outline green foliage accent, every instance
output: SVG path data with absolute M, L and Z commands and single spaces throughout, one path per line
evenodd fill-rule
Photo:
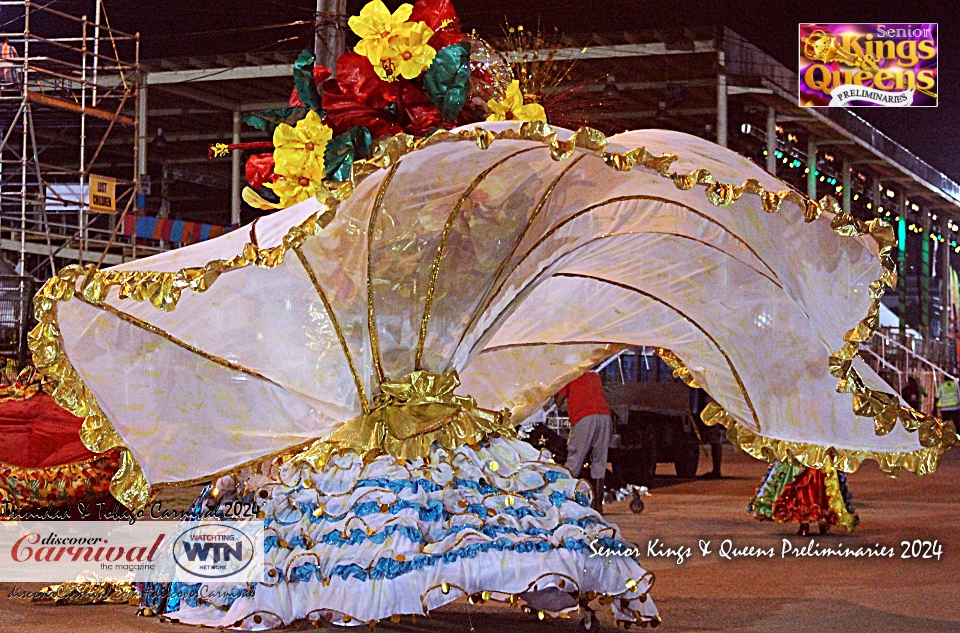
M 324 153 L 325 179 L 333 181 L 345 181 L 350 178 L 353 162 L 358 159 L 368 158 L 372 139 L 369 130 L 363 126 L 355 126 L 328 142 Z
M 303 50 L 295 63 L 293 72 L 295 89 L 301 102 L 311 109 L 318 112 L 322 117 L 321 100 L 314 78 L 314 72 L 315 56 L 310 50 Z
M 277 126 L 281 123 L 285 123 L 294 127 L 297 122 L 305 117 L 309 109 L 301 107 L 261 111 L 244 116 L 243 120 L 247 125 L 266 132 L 272 135 Z
M 441 111 L 444 121 L 455 121 L 464 106 L 469 90 L 470 74 L 469 68 L 471 45 L 465 41 L 447 46 L 438 51 L 431 65 L 423 76 L 424 91 L 428 97 Z

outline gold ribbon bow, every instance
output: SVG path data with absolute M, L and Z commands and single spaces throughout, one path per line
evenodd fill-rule
M 349 422 L 326 438 L 318 440 L 302 452 L 295 455 L 292 461 L 305 461 L 318 470 L 334 455 L 353 451 L 368 462 L 383 454 L 406 460 L 422 459 L 428 456 L 434 441 L 449 451 L 464 445 L 475 445 L 490 434 L 513 435 L 509 412 L 505 410 L 498 412 L 480 408 L 472 397 L 454 395 L 454 391 L 461 383 L 455 370 L 436 375 L 425 371 L 415 371 L 396 382 L 384 382 L 373 409 Z

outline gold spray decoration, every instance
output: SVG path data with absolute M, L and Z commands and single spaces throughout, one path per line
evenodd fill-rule
M 570 77 L 570 73 L 577 61 L 559 54 L 564 47 L 559 31 L 555 29 L 552 34 L 546 33 L 539 27 L 535 30 L 527 30 L 521 25 L 514 27 L 505 24 L 502 50 L 507 56 L 515 79 L 519 81 L 521 92 L 527 100 L 539 102 L 547 95 L 555 92 Z
M 230 150 L 228 144 L 224 143 L 217 143 L 210 145 L 209 150 L 210 156 L 215 159 L 224 157 L 230 154 Z

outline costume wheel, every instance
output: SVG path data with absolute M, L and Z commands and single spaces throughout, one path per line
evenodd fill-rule
M 641 497 L 638 493 L 634 493 L 633 499 L 631 501 L 629 506 L 631 511 L 635 514 L 639 514 L 643 512 L 645 507 L 644 503 Z

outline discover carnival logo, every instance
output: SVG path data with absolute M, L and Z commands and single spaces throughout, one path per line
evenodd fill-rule
M 264 580 L 264 541 L 262 520 L 180 522 L 164 521 L 128 523 L 121 521 L 0 521 L 0 582 L 37 582 L 56 583 L 74 581 L 79 575 L 92 574 L 103 581 L 172 582 L 259 582 Z
M 900 107 L 915 106 L 936 107 L 938 98 L 937 24 L 800 24 L 799 105 L 807 107 L 849 107 L 872 106 Z

